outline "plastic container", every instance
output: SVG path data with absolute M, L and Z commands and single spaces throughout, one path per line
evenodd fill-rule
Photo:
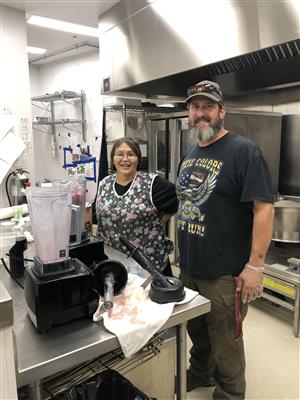
M 70 235 L 77 235 L 79 230 L 79 237 L 80 235 L 79 243 L 81 238 L 81 234 L 85 228 L 85 218 L 86 196 L 86 178 L 79 176 L 66 179 L 62 179 L 53 181 L 53 187 L 59 190 L 65 190 L 69 191 L 72 197 L 72 206 L 79 206 L 79 218 L 76 212 L 74 208 L 73 208 L 71 220 Z M 79 222 L 79 227 L 77 226 Z
M 26 189 L 26 194 L 32 229 L 35 240 L 35 248 L 36 254 L 43 263 L 47 263 L 61 261 L 69 257 L 69 239 L 71 219 L 71 194 L 65 190 L 59 190 L 52 188 L 44 188 L 34 187 Z

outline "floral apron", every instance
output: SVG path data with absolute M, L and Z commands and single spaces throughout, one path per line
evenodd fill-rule
M 125 246 L 120 243 L 117 236 L 121 235 L 125 237 L 145 255 L 157 269 L 162 270 L 167 266 L 169 249 L 168 244 L 168 239 L 165 238 L 164 229 L 159 214 L 152 201 L 152 187 L 154 179 L 157 175 L 150 173 L 137 172 L 135 177 L 126 193 L 120 196 L 115 192 L 115 185 L 116 175 L 111 175 L 103 179 L 100 183 L 96 204 L 98 223 L 98 234 L 103 239 L 104 243 L 124 253 L 129 254 L 129 252 Z

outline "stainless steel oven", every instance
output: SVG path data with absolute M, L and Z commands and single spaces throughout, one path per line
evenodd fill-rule
M 166 114 L 146 115 L 149 143 L 149 170 L 175 183 L 177 176 L 177 170 L 180 158 L 194 142 L 191 135 L 191 131 L 188 125 L 188 120 L 186 111 L 170 112 Z M 176 221 L 176 215 L 167 223 L 166 230 L 168 235 L 174 244 L 175 252 L 169 256 L 171 263 L 176 264 L 178 261 L 178 253 Z

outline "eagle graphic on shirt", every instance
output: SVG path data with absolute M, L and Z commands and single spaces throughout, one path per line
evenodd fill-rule
M 202 204 L 206 202 L 210 196 L 216 184 L 216 175 L 212 173 L 196 172 L 191 172 L 188 171 L 181 173 L 176 183 L 176 188 L 178 199 L 183 203 L 187 201 L 191 203 L 194 207 L 198 207 Z

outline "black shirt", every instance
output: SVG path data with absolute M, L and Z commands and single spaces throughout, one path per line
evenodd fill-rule
M 178 202 L 176 194 L 175 185 L 167 180 L 157 175 L 154 179 L 152 187 L 152 197 L 153 203 L 156 208 L 160 213 L 173 214 L 177 212 L 178 206 Z M 125 186 L 123 186 L 115 182 L 115 189 L 118 195 L 120 196 L 126 193 L 129 188 L 130 188 L 132 181 Z
M 214 278 L 229 274 L 238 275 L 244 267 L 250 256 L 253 218 L 252 201 L 259 200 L 273 203 L 271 177 L 265 161 L 260 150 L 253 142 L 235 133 L 229 132 L 217 141 L 205 147 L 194 146 L 189 153 L 181 162 L 177 185 L 177 195 L 180 202 L 178 214 L 178 229 L 180 260 L 180 266 L 187 273 L 198 278 Z

